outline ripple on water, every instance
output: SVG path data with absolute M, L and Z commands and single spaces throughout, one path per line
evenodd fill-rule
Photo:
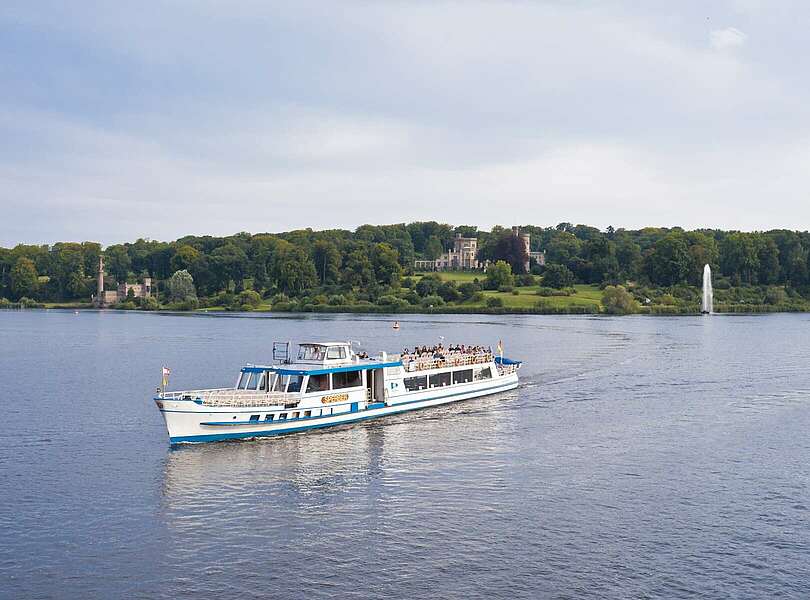
M 25 404 L 10 404 L 0 436 L 0 474 L 5 485 L 0 498 L 0 574 L 8 597 L 482 598 L 551 597 L 650 598 L 803 597 L 807 587 L 810 532 L 807 503 L 810 462 L 806 317 L 799 315 L 707 319 L 475 316 L 406 316 L 394 333 L 387 318 L 320 315 L 306 318 L 232 315 L 201 317 L 99 313 L 0 313 L 0 336 L 17 342 L 0 350 L 3 367 L 0 397 L 9 398 L 26 388 Z M 519 391 L 352 427 L 275 439 L 168 449 L 161 420 L 149 399 L 160 366 L 172 365 L 174 387 L 227 384 L 239 364 L 267 360 L 267 339 L 345 338 L 350 333 L 368 347 L 394 350 L 437 339 L 506 344 L 507 354 L 525 360 Z

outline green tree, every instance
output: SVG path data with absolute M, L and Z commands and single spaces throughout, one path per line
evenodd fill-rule
M 192 275 L 186 270 L 177 270 L 165 283 L 170 302 L 184 302 L 190 300 L 196 299 L 197 296 Z
M 132 262 L 124 245 L 115 245 L 108 247 L 104 253 L 105 263 L 105 269 L 108 274 L 114 277 L 117 282 L 126 282 L 132 265 Z
M 478 293 L 482 291 L 483 287 L 479 282 L 475 281 L 476 282 L 467 282 L 463 283 L 458 286 L 458 290 L 461 296 L 462 300 L 466 301 L 470 300 Z
M 252 290 L 243 290 L 238 297 L 238 302 L 242 308 L 247 308 L 252 309 L 258 307 L 261 303 L 261 297 L 256 291 Z
M 582 244 L 574 235 L 566 231 L 557 231 L 551 238 L 546 248 L 546 259 L 547 263 L 567 264 L 575 257 L 580 255 Z
M 381 283 L 385 283 L 399 285 L 402 269 L 399 263 L 399 259 L 397 251 L 387 243 L 377 243 L 372 250 L 372 264 L 374 269 L 376 280 Z
M 604 289 L 601 302 L 606 313 L 611 314 L 630 314 L 638 312 L 639 306 L 635 299 L 624 287 L 620 286 L 608 286 Z
M 433 273 L 424 276 L 418 281 L 415 287 L 415 290 L 420 296 L 425 297 L 438 294 L 439 287 L 442 285 L 443 281 L 441 277 L 437 274 Z
M 774 287 L 770 287 L 766 292 L 764 298 L 765 303 L 771 305 L 777 305 L 784 304 L 787 299 L 787 294 L 783 288 Z
M 444 301 L 441 296 L 435 295 L 430 295 L 423 298 L 422 303 L 423 307 L 436 307 L 444 305 Z
M 182 270 L 189 270 L 200 260 L 201 254 L 197 249 L 192 246 L 187 244 L 184 244 L 178 247 L 170 262 L 171 268 L 176 272 Z
M 83 298 L 89 296 L 87 284 L 85 278 L 83 248 L 81 244 L 75 243 L 58 243 L 53 245 L 51 249 L 52 271 L 50 275 L 53 279 L 56 290 L 56 295 L 61 299 L 68 299 Z
M 314 265 L 308 253 L 300 247 L 287 243 L 284 245 L 280 245 L 274 262 L 274 269 L 273 274 L 279 288 L 288 294 L 297 295 L 317 285 L 317 278 Z
M 758 280 L 760 284 L 769 285 L 773 284 L 779 281 L 780 273 L 779 249 L 773 239 L 767 238 L 762 240 L 758 251 L 759 267 Z
M 685 239 L 681 233 L 672 233 L 663 238 L 656 243 L 647 258 L 647 270 L 651 281 L 659 285 L 670 286 L 683 282 L 688 275 L 691 259 Z
M 687 275 L 687 281 L 693 285 L 697 286 L 701 285 L 704 266 L 708 263 L 714 270 L 718 264 L 719 254 L 717 242 L 713 237 L 697 231 L 685 233 L 684 238 L 688 246 L 688 250 L 690 259 L 689 271 Z
M 443 246 L 439 238 L 435 236 L 431 236 L 426 241 L 424 249 L 424 255 L 427 260 L 436 260 L 444 251 Z
M 549 287 L 560 289 L 570 287 L 574 284 L 574 276 L 570 269 L 567 266 L 558 264 L 551 264 L 546 266 L 543 276 L 543 285 Z
M 602 234 L 599 233 L 594 235 L 584 243 L 582 249 L 583 255 L 586 260 L 586 268 L 583 274 L 583 279 L 589 283 L 599 283 L 605 280 L 614 280 L 618 278 L 619 267 L 615 249 L 615 244 Z
M 484 287 L 491 290 L 498 289 L 505 286 L 514 286 L 514 278 L 510 264 L 500 259 L 499 261 L 489 265 L 486 272 L 486 277 Z
M 317 240 L 313 246 L 313 258 L 316 271 L 322 285 L 337 283 L 339 277 L 341 261 L 340 254 L 335 244 L 325 240 Z
M 10 287 L 13 300 L 18 300 L 25 296 L 33 296 L 37 290 L 38 286 L 38 278 L 36 268 L 33 261 L 24 257 L 20 257 L 16 262 L 10 274 Z
M 491 256 L 486 257 L 492 260 L 499 261 L 503 261 L 509 264 L 512 272 L 520 274 L 526 272 L 526 265 L 529 259 L 525 244 L 523 240 L 519 235 L 515 235 L 511 229 L 501 234 L 494 245 Z
M 642 256 L 640 246 L 626 233 L 618 237 L 616 244 L 616 257 L 620 272 L 620 277 L 624 279 L 635 279 L 639 276 L 642 266 Z
M 490 308 L 494 308 L 503 307 L 504 303 L 502 298 L 495 296 L 489 296 L 486 300 L 486 306 Z
M 249 265 L 248 269 L 253 277 L 253 286 L 254 290 L 262 290 L 270 286 L 272 279 L 274 256 L 279 245 L 289 243 L 272 235 L 264 234 L 252 236 L 247 253 L 249 258 Z
M 218 290 L 223 290 L 229 287 L 231 280 L 235 283 L 237 291 L 241 290 L 245 273 L 247 269 L 248 261 L 246 253 L 234 243 L 230 242 L 212 251 L 210 258 L 210 264 Z
M 353 287 L 365 287 L 371 284 L 374 280 L 374 270 L 370 259 L 367 252 L 360 249 L 356 249 L 348 254 L 344 262 L 343 273 L 343 279 L 346 284 Z
M 722 242 L 720 248 L 720 266 L 723 274 L 732 278 L 739 282 L 747 284 L 756 283 L 759 267 L 759 259 L 752 235 L 743 233 L 730 233 Z
M 455 301 L 461 298 L 461 294 L 453 281 L 447 281 L 442 283 L 439 287 L 437 291 L 438 295 L 442 297 L 445 302 L 450 302 Z

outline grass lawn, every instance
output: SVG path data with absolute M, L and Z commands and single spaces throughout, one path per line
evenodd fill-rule
M 72 302 L 49 302 L 43 303 L 44 308 L 64 309 L 89 308 L 93 308 L 92 303 L 76 301 Z
M 542 300 L 550 307 L 584 306 L 598 309 L 601 301 L 602 291 L 596 286 L 579 284 L 574 286 L 578 293 L 570 296 L 558 296 L 542 297 L 537 295 L 538 286 L 522 287 L 515 288 L 518 292 L 517 296 L 510 292 L 484 291 L 484 301 L 477 303 L 463 304 L 467 306 L 485 306 L 487 297 L 498 297 L 502 299 L 505 308 L 531 308 L 536 306 L 538 301 Z
M 574 287 L 578 293 L 567 297 L 561 296 L 541 297 L 536 294 L 539 286 L 515 287 L 519 294 L 490 291 L 484 291 L 484 301 L 476 303 L 463 303 L 462 306 L 485 306 L 486 298 L 492 296 L 500 297 L 504 303 L 504 307 L 527 308 L 534 307 L 541 298 L 551 307 L 583 306 L 599 308 L 601 300 L 602 292 L 597 286 L 578 284 Z M 441 271 L 433 273 L 439 275 L 443 280 L 452 281 L 458 284 L 473 281 L 476 277 L 483 283 L 486 273 L 474 271 Z M 420 272 L 415 274 L 415 280 L 430 273 Z

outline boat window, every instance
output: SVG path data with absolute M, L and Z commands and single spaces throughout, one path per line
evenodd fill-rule
M 329 391 L 329 381 L 328 374 L 322 374 L 320 375 L 310 375 L 306 391 L 308 393 L 312 392 Z
M 254 374 L 250 372 L 242 372 L 241 374 L 239 383 L 237 387 L 244 390 L 249 388 L 249 386 Z
M 258 383 L 260 379 L 260 373 L 252 372 L 246 384 L 246 389 L 251 390 L 255 390 Z
M 469 382 L 473 380 L 473 373 L 472 369 L 467 369 L 463 370 L 453 371 L 453 384 L 464 383 Z
M 357 387 L 362 385 L 362 377 L 360 371 L 347 371 L 345 372 L 337 372 L 332 374 L 332 383 L 333 389 L 340 389 L 344 388 Z
M 310 417 L 312 416 L 312 412 L 311 410 L 307 410 L 305 411 L 304 412 L 304 417 Z
M 326 359 L 346 359 L 346 351 L 345 347 L 339 346 L 333 346 L 328 348 Z
M 265 417 L 265 421 L 273 421 L 274 417 L 274 415 L 272 414 L 267 414 Z
M 303 345 L 299 347 L 299 352 L 298 359 L 310 361 L 313 360 L 322 361 L 325 357 L 325 349 L 323 346 L 311 345 Z
M 287 417 L 287 413 L 280 413 L 278 419 L 281 420 L 285 420 Z
M 446 386 L 451 384 L 451 372 L 444 372 L 429 376 L 429 381 L 430 387 L 439 387 Z
M 269 373 L 266 371 L 257 374 L 256 381 L 256 389 L 259 391 L 267 391 L 268 389 L 267 385 L 268 377 Z
M 287 392 L 290 393 L 296 392 L 300 392 L 303 381 L 303 375 L 291 375 L 290 378 L 289 383 L 287 387 Z
M 420 377 L 413 377 L 404 379 L 404 384 L 407 391 L 415 391 L 427 388 L 427 376 L 422 376 Z
M 486 367 L 475 372 L 475 380 L 479 380 L 490 379 L 492 376 L 490 367 Z
M 273 374 L 273 383 L 270 391 L 280 392 L 284 392 L 286 388 L 288 377 L 283 375 Z
M 250 415 L 250 421 L 258 421 L 260 417 L 260 414 Z
M 300 414 L 299 412 L 293 412 L 291 416 L 292 419 L 298 419 Z

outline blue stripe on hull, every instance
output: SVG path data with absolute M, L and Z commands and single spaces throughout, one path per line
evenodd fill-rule
M 422 407 L 406 408 L 381 414 L 363 415 L 331 423 L 323 423 L 304 425 L 297 427 L 273 430 L 187 436 L 170 437 L 170 444 L 202 442 L 208 442 L 261 437 L 267 437 L 348 424 L 371 419 L 439 406 L 439 404 Z M 478 391 L 485 392 L 467 399 L 481 397 L 516 388 L 518 381 Z M 402 405 L 426 402 L 442 398 L 449 398 L 456 395 L 476 393 L 471 391 L 451 395 L 428 398 L 402 403 Z

